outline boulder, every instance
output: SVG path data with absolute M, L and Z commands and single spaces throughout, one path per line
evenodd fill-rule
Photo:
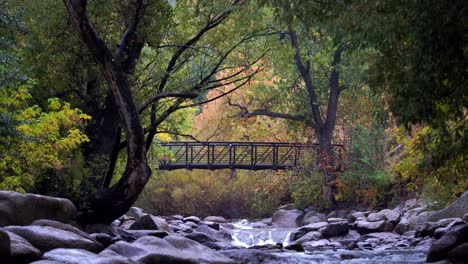
M 4 259 L 6 261 L 10 262 L 11 249 L 10 244 L 10 238 L 7 232 L 4 230 L 0 228 L 0 259 Z
M 312 231 L 317 231 L 322 228 L 329 224 L 326 222 L 317 222 L 319 223 L 315 223 L 303 226 L 298 230 L 300 231 L 304 231 L 306 233 Z
M 307 242 L 314 241 L 318 240 L 323 238 L 322 233 L 316 231 L 313 231 L 309 232 L 300 237 L 296 240 L 294 240 L 294 243 L 297 244 L 303 244 Z
M 297 209 L 288 210 L 284 210 L 282 209 L 277 211 L 276 211 L 272 217 L 272 225 L 275 227 L 300 227 L 304 216 L 303 212 Z
M 7 232 L 11 242 L 11 257 L 14 263 L 28 263 L 39 259 L 42 254 L 39 249 L 35 247 L 24 238 L 15 234 L 11 232 L 5 231 Z
M 137 264 L 137 262 L 131 260 L 117 255 L 111 256 L 101 256 L 97 254 L 81 249 L 73 249 L 59 248 L 45 253 L 42 258 L 43 260 L 52 261 L 59 263 L 74 264 L 90 263 L 91 264 Z M 38 261 L 34 263 L 39 263 Z
M 392 231 L 394 227 L 393 226 L 390 222 L 381 220 L 383 221 L 373 222 L 357 221 L 356 224 L 355 228 L 361 235 L 364 234 L 379 232 L 388 232 Z
M 162 218 L 151 215 L 146 215 L 137 219 L 129 228 L 129 230 L 154 230 L 169 231 L 169 227 L 166 221 Z
M 191 216 L 183 218 L 183 220 L 185 223 L 189 222 L 197 224 L 201 221 L 200 218 L 199 218 L 195 216 Z
M 78 228 L 71 225 L 59 222 L 53 220 L 43 219 L 39 219 L 41 220 L 37 220 L 32 223 L 33 226 L 48 226 L 66 231 L 71 232 L 94 241 L 94 239 L 87 233 L 83 231 Z
M 236 261 L 236 263 L 261 264 L 273 264 L 296 263 L 304 263 L 304 260 L 299 256 L 295 256 L 299 254 L 276 254 L 282 252 L 277 249 L 268 250 L 260 249 L 229 249 L 227 250 L 220 251 L 220 253 Z
M 114 225 L 109 224 L 95 223 L 96 224 L 91 224 L 87 225 L 85 229 L 87 233 L 103 233 L 107 234 L 111 236 L 115 236 L 118 233 Z
M 205 225 L 202 225 L 193 230 L 196 232 L 199 232 L 204 233 L 208 235 L 218 241 L 228 241 L 232 240 L 232 239 L 231 235 L 221 231 L 216 230 Z
M 348 223 L 346 222 L 338 222 L 334 223 L 331 223 L 327 225 L 319 230 L 325 238 L 329 238 L 338 236 L 342 236 L 347 234 L 350 228 Z
M 120 241 L 110 246 L 99 254 L 101 256 L 114 256 L 119 255 L 123 257 L 128 258 L 139 263 L 217 263 L 221 264 L 226 263 L 235 263 L 234 261 L 199 243 L 181 236 L 172 235 L 164 238 L 150 237 L 143 237 L 131 244 L 126 242 Z
M 442 219 L 436 222 L 427 222 L 418 230 L 417 231 L 415 235 L 417 237 L 434 236 L 435 229 L 436 230 L 440 228 L 451 227 L 451 226 L 464 223 L 464 221 L 459 218 L 448 218 L 446 219 Z M 443 230 L 439 230 L 440 233 Z M 436 237 L 440 239 L 440 236 Z
M 346 217 L 350 222 L 361 221 L 367 221 L 367 215 L 369 215 L 365 212 L 355 212 L 350 214 Z
M 116 242 L 121 240 L 120 236 L 116 236 L 114 237 L 104 233 L 94 233 L 90 235 L 90 236 L 101 244 L 105 248 Z
M 33 194 L 23 194 L 11 191 L 0 191 L 0 226 L 15 225 L 28 225 L 38 219 L 49 219 L 69 223 L 76 215 L 77 211 L 72 202 L 66 199 Z
M 128 230 L 125 232 L 127 232 L 133 236 L 137 239 L 141 237 L 148 236 L 153 236 L 157 237 L 162 238 L 169 235 L 168 232 L 164 231 L 156 230 Z
M 385 215 L 378 212 L 379 213 L 370 213 L 367 217 L 367 221 L 372 222 L 376 222 L 384 220 L 387 220 L 387 217 Z
M 102 245 L 97 242 L 88 236 L 82 236 L 76 233 L 49 226 L 42 226 L 33 225 L 29 226 L 8 226 L 3 229 L 16 234 L 24 238 L 37 248 L 42 252 L 46 252 L 56 248 L 74 248 L 87 250 L 93 252 L 98 252 L 103 249 Z
M 309 211 L 311 212 L 306 213 L 303 218 L 303 225 L 306 225 L 319 222 L 323 222 L 327 221 L 327 219 L 325 215 L 314 211 Z
M 451 251 L 457 247 L 463 244 L 468 243 L 468 224 L 462 224 L 464 225 L 459 225 L 451 227 L 449 231 L 446 233 L 438 240 L 433 243 L 430 248 L 425 262 L 434 262 L 444 260 L 448 258 Z M 459 249 L 456 251 L 454 252 L 458 252 Z M 451 253 L 455 255 L 456 253 Z
M 468 213 L 464 214 L 464 215 L 462 219 L 466 222 L 468 222 Z
M 464 215 L 468 213 L 468 191 L 467 191 L 460 197 L 454 202 L 447 207 L 441 210 L 437 211 L 433 213 L 429 216 L 428 221 L 432 221 L 433 222 L 446 218 L 463 218 Z
M 468 259 L 468 243 L 464 243 L 460 245 L 449 251 L 448 255 L 448 259 L 454 263 L 462 263 L 467 261 Z
M 199 224 L 199 226 L 203 226 L 201 225 L 207 226 L 211 228 L 219 231 L 220 229 L 220 224 L 215 222 L 203 221 L 202 220 Z
M 209 216 L 205 218 L 204 217 L 204 221 L 210 222 L 221 223 L 225 223 L 227 222 L 226 219 L 220 216 Z
M 125 215 L 132 217 L 136 219 L 137 219 L 146 215 L 148 214 L 144 213 L 143 209 L 142 209 L 138 207 L 131 207 L 127 213 Z
M 398 224 L 401 218 L 399 210 L 395 209 L 391 210 L 392 209 L 384 209 L 378 212 L 378 213 L 383 215 L 387 218 L 385 219 L 390 222 L 394 225 Z

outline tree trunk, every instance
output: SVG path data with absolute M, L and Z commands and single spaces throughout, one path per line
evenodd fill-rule
M 318 132 L 318 139 L 319 145 L 318 154 L 318 164 L 319 170 L 324 177 L 324 181 L 322 186 L 322 190 L 324 195 L 329 202 L 334 203 L 334 192 L 333 187 L 331 183 L 335 177 L 335 169 L 334 152 L 332 144 L 332 131 L 323 129 Z
M 127 151 L 127 159 L 125 171 L 119 181 L 113 186 L 98 192 L 95 196 L 90 199 L 88 207 L 82 210 L 79 221 L 84 225 L 92 223 L 109 223 L 123 214 L 133 205 L 149 179 L 151 175 L 151 171 L 147 163 L 144 133 L 139 114 L 135 105 L 129 86 L 125 70 L 122 66 L 120 56 L 114 57 L 109 50 L 102 39 L 98 34 L 92 24 L 88 19 L 86 13 L 86 0 L 64 0 L 64 3 L 81 37 L 99 66 L 102 74 L 106 81 L 114 99 L 118 110 L 122 127 L 126 133 Z M 137 18 L 135 17 L 135 23 L 131 24 L 122 38 L 121 42 L 123 46 L 122 48 L 126 48 L 127 37 L 136 31 Z M 137 1 L 140 4 L 134 16 L 141 15 L 142 1 Z

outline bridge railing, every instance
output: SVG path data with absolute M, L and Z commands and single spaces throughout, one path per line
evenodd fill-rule
M 317 152 L 318 145 L 307 145 L 296 143 L 251 142 L 170 142 L 168 143 L 162 143 L 161 146 L 167 148 L 170 154 L 159 160 L 159 169 L 163 170 L 188 169 L 208 169 L 212 170 L 221 169 L 241 169 L 258 170 L 271 169 L 276 170 L 297 167 L 303 161 L 305 157 L 310 157 Z M 341 146 L 338 145 L 334 148 L 338 148 L 341 156 Z

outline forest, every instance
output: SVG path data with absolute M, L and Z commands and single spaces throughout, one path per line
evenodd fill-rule
M 46 0 L 0 0 L 0 189 L 68 198 L 78 207 L 80 223 L 111 223 L 135 204 L 156 215 L 219 215 L 229 218 L 258 218 L 270 216 L 280 205 L 292 203 L 300 210 L 312 205 L 324 212 L 338 208 L 386 208 L 412 197 L 425 197 L 437 209 L 444 207 L 468 190 L 468 155 L 467 10 L 464 0 L 221 0 L 130 0 L 126 1 Z M 227 170 L 158 170 L 159 161 L 172 155 L 161 143 L 172 141 L 294 142 L 319 146 L 314 159 L 306 160 L 294 169 L 273 171 Z M 332 144 L 340 144 L 346 150 L 343 163 L 338 166 Z

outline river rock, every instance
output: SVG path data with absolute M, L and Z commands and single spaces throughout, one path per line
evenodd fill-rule
M 201 225 L 207 226 L 215 230 L 219 231 L 220 229 L 220 225 L 219 223 L 206 221 L 201 221 L 199 224 L 199 226 L 203 226 Z
M 418 237 L 433 236 L 436 229 L 441 228 L 443 228 L 455 225 L 464 223 L 464 221 L 459 218 L 449 218 L 445 219 L 442 219 L 438 221 L 434 222 L 427 222 L 416 232 L 415 237 Z
M 468 243 L 468 224 L 462 224 L 464 225 L 459 225 L 451 227 L 449 231 L 445 234 L 438 240 L 433 243 L 429 250 L 426 261 L 429 262 L 434 262 L 443 260 L 448 258 L 449 252 L 459 246 L 463 244 Z
M 165 237 L 169 235 L 168 232 L 159 230 L 126 230 L 126 232 L 127 232 L 133 236 L 136 239 L 146 236 L 152 236 L 161 238 Z
M 460 197 L 454 202 L 447 207 L 441 210 L 437 211 L 433 213 L 429 216 L 428 221 L 432 221 L 433 222 L 441 219 L 448 218 L 463 218 L 463 217 L 467 212 L 468 214 L 468 191 L 467 191 Z
M 12 226 L 4 227 L 4 229 L 23 237 L 42 252 L 46 252 L 56 248 L 72 248 L 83 249 L 94 252 L 98 252 L 104 248 L 101 245 L 93 239 L 88 236 L 82 236 L 76 233 L 49 226 L 40 226 L 32 225 L 30 226 Z
M 185 224 L 181 224 L 177 225 L 169 225 L 170 229 L 174 230 L 174 232 L 178 232 L 189 233 L 193 232 L 193 228 Z
M 334 223 L 331 223 L 324 227 L 319 230 L 325 238 L 329 238 L 338 236 L 342 236 L 347 234 L 350 228 L 348 223 L 346 222 L 338 222 Z
M 38 219 L 50 219 L 68 223 L 75 217 L 77 212 L 75 207 L 72 202 L 66 199 L 33 194 L 23 194 L 11 191 L 0 191 L 0 226 L 15 225 L 28 225 Z
M 401 218 L 400 213 L 398 209 L 384 209 L 378 212 L 378 213 L 383 215 L 385 216 L 387 221 L 391 222 L 393 225 L 397 225 Z
M 225 241 L 229 240 L 229 242 L 232 238 L 231 235 L 228 234 L 224 232 L 216 230 L 205 225 L 202 225 L 198 227 L 193 231 L 204 233 L 215 239 L 219 241 Z
M 238 263 L 259 264 L 273 264 L 296 263 L 300 263 L 299 260 L 295 259 L 294 255 L 290 255 L 286 256 L 278 254 L 273 253 L 280 253 L 280 250 L 271 250 L 265 251 L 267 250 L 253 249 L 229 249 L 220 251 L 220 253 L 234 260 Z
M 4 230 L 0 228 L 0 258 L 6 260 L 6 261 L 10 261 L 11 250 L 10 243 L 10 238 L 7 232 Z
M 209 216 L 205 218 L 204 217 L 204 221 L 219 223 L 225 223 L 227 222 L 225 218 L 220 216 Z
M 302 211 L 298 210 L 299 209 L 285 210 L 282 209 L 275 212 L 272 218 L 272 225 L 275 227 L 297 227 L 301 226 L 303 218 L 304 215 Z
M 201 221 L 199 217 L 193 216 L 188 216 L 190 217 L 186 217 L 182 220 L 186 223 L 189 222 L 197 224 Z
M 6 231 L 10 239 L 11 257 L 14 263 L 29 263 L 36 260 L 40 258 L 42 254 L 40 250 L 35 247 L 24 238 L 15 234 L 11 232 Z
M 131 260 L 117 255 L 109 256 L 103 256 L 81 249 L 71 249 L 59 248 L 45 253 L 42 258 L 43 260 L 52 261 L 59 263 L 74 264 L 81 264 L 85 263 L 94 264 L 137 264 L 137 262 Z M 38 261 L 33 263 L 39 263 Z
M 372 222 L 376 222 L 384 220 L 387 220 L 387 218 L 384 214 L 377 212 L 379 213 L 370 213 L 367 217 L 367 221 Z
M 169 231 L 169 227 L 166 221 L 162 218 L 151 215 L 146 215 L 137 219 L 129 228 L 129 230 L 154 230 Z
M 381 220 L 383 221 L 373 222 L 357 221 L 355 227 L 357 231 L 361 234 L 365 234 L 377 232 L 388 232 L 392 231 L 394 227 L 393 226 L 390 222 Z
M 226 263 L 235 263 L 234 261 L 199 243 L 181 236 L 170 235 L 164 238 L 150 237 L 143 237 L 131 244 L 126 242 L 120 241 L 110 246 L 99 254 L 101 256 L 114 256 L 119 255 L 141 263 L 217 263 L 221 264 Z
M 346 217 L 349 221 L 353 223 L 353 222 L 358 221 L 367 221 L 367 215 L 369 215 L 365 212 L 353 212 L 355 213 L 348 214 L 348 216 Z
M 90 234 L 90 236 L 101 244 L 105 248 L 118 241 L 123 240 L 119 237 L 121 236 L 112 236 L 108 234 L 102 233 L 92 233 L 94 234 Z
M 307 242 L 314 241 L 318 240 L 323 238 L 322 233 L 317 231 L 312 231 L 307 233 L 302 236 L 301 236 L 295 240 L 294 241 L 295 244 L 303 244 Z
M 144 213 L 143 209 L 142 209 L 138 207 L 131 207 L 127 213 L 125 215 L 132 217 L 135 219 L 137 219 L 146 215 L 148 214 Z
M 39 226 L 48 226 L 59 229 L 74 233 L 80 236 L 94 241 L 94 239 L 87 233 L 83 231 L 78 228 L 71 225 L 59 222 L 52 220 L 45 219 L 41 219 L 33 222 L 32 225 Z M 112 234 L 115 235 L 115 234 L 116 233 Z
M 449 251 L 448 255 L 448 259 L 453 262 L 456 263 L 462 263 L 467 261 L 468 259 L 468 243 L 463 243 L 465 244 L 462 244 Z
M 308 225 L 313 223 L 322 222 L 326 222 L 327 219 L 325 215 L 314 211 L 309 211 L 311 212 L 306 213 L 303 218 L 303 225 Z
M 317 231 L 322 228 L 328 225 L 328 223 L 326 222 L 316 222 L 318 223 L 314 223 L 307 225 L 303 226 L 298 230 L 300 231 L 304 231 L 304 233 L 306 233 L 312 231 Z

